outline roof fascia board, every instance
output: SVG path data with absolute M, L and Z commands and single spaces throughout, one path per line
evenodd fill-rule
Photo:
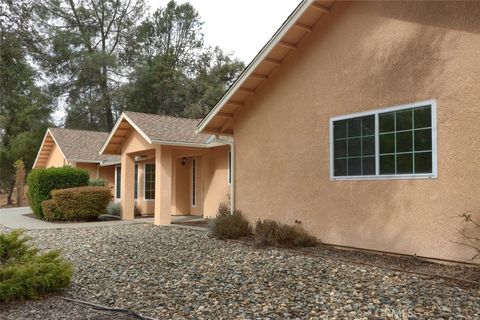
M 153 139 L 152 144 L 162 145 L 173 146 L 187 147 L 204 148 L 210 148 L 225 145 L 222 143 L 208 143 L 210 144 L 202 143 L 194 143 L 182 142 L 170 141 L 154 140 Z
M 140 134 L 148 143 L 152 144 L 152 140 L 134 123 L 132 119 L 131 119 L 124 113 L 122 113 L 115 125 L 108 136 L 99 152 L 99 154 L 104 154 L 106 148 L 115 133 L 123 119 L 125 119 L 136 131 L 140 133 Z
M 197 125 L 196 132 L 199 133 L 204 129 L 211 120 L 221 109 L 224 105 L 241 86 L 246 79 L 250 76 L 258 65 L 267 57 L 270 52 L 278 43 L 286 33 L 311 4 L 315 0 L 305 0 L 299 4 L 292 14 L 288 18 L 287 20 L 261 50 L 250 64 L 246 68 L 235 82 L 223 96 L 220 100 L 204 119 Z
M 33 168 L 34 168 L 37 162 L 37 160 L 40 154 L 41 150 L 42 149 L 47 136 L 50 135 L 58 148 L 64 159 L 68 164 L 69 161 L 65 155 L 50 129 L 51 128 L 48 128 L 46 134 L 45 132 L 44 138 L 42 142 L 41 146 L 34 163 Z

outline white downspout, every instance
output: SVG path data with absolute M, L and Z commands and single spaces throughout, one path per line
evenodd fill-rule
M 235 148 L 234 141 L 231 141 L 220 139 L 217 134 L 215 137 L 215 141 L 230 145 L 231 158 L 230 156 L 230 159 L 231 173 L 230 171 L 231 176 L 230 191 L 230 203 L 231 211 L 232 215 L 235 210 Z

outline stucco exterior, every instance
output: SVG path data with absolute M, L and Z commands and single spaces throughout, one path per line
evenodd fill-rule
M 123 219 L 133 219 L 133 202 L 145 214 L 154 214 L 156 224 L 169 224 L 171 215 L 196 215 L 208 217 L 214 217 L 221 201 L 228 201 L 228 196 L 230 189 L 228 182 L 228 158 L 229 146 L 220 146 L 209 148 L 161 145 L 151 144 L 138 132 L 132 127 L 127 136 L 121 144 L 120 151 L 122 159 L 121 166 L 121 198 L 116 200 L 121 202 L 124 214 Z M 155 199 L 145 199 L 145 167 L 147 163 L 155 164 Z M 138 166 L 138 196 L 136 200 L 133 199 L 134 189 L 134 168 L 135 162 Z M 193 189 L 192 177 L 193 172 L 193 161 L 195 161 L 195 206 L 192 199 Z
M 465 227 L 458 215 L 480 207 L 480 130 L 479 121 L 480 81 L 480 2 L 372 2 L 336 2 L 328 15 L 317 24 L 313 31 L 245 105 L 234 115 L 236 205 L 252 223 L 259 219 L 273 219 L 293 225 L 298 219 L 305 228 L 326 243 L 452 260 L 469 260 L 473 253 L 467 248 L 454 242 L 460 240 L 458 231 Z M 438 178 L 412 180 L 330 181 L 329 118 L 337 116 L 419 101 L 437 99 Z
M 59 147 L 55 144 L 54 143 L 52 150 L 51 150 L 45 167 L 60 167 L 66 165 L 67 163 Z

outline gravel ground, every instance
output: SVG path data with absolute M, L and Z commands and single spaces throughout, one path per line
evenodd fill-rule
M 128 308 L 147 316 L 163 319 L 244 319 L 310 318 L 315 319 L 401 319 L 402 312 L 406 319 L 480 319 L 480 289 L 476 287 L 463 287 L 438 279 L 433 279 L 408 273 L 394 272 L 388 269 L 338 261 L 326 254 L 318 257 L 283 250 L 261 249 L 236 243 L 212 239 L 204 232 L 149 225 L 127 225 L 110 227 L 35 231 L 29 232 L 37 245 L 43 249 L 62 248 L 65 256 L 74 263 L 75 270 L 72 288 L 63 295 L 107 306 Z M 0 319 L 125 319 L 116 314 L 108 314 L 59 300 L 53 296 L 44 300 L 0 306 Z

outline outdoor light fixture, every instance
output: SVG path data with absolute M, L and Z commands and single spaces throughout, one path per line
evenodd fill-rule
M 186 165 L 187 161 L 187 158 L 185 157 L 183 158 L 182 159 L 182 163 L 181 161 L 182 166 Z

